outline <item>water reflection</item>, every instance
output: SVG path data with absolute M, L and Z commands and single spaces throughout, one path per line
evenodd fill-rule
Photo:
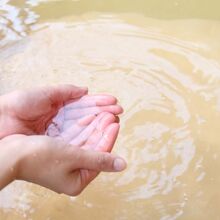
M 5 45 L 8 43 L 13 42 L 19 40 L 23 37 L 27 36 L 27 34 L 31 31 L 35 29 L 34 26 L 36 23 L 39 17 L 33 10 L 33 7 L 38 6 L 36 5 L 40 2 L 31 0 L 24 2 L 23 6 L 22 7 L 14 5 L 13 5 L 12 1 L 8 0 L 2 0 L 0 3 L 0 47 Z
M 4 189 L 0 192 L 0 206 L 2 210 L 6 213 L 13 212 L 17 212 L 21 214 L 21 216 L 26 217 L 27 215 L 27 213 L 31 213 L 33 210 L 33 208 L 31 206 L 31 198 L 30 198 L 32 193 L 26 189 L 26 187 L 23 183 L 19 182 L 17 182 L 12 185 L 11 185 Z
M 219 19 L 220 17 L 218 9 L 220 5 L 218 0 L 213 0 L 211 5 L 207 0 L 202 2 L 198 0 L 185 1 L 173 0 L 167 0 L 165 5 L 162 0 L 150 0 L 146 1 L 140 0 L 136 0 L 136 5 L 130 0 L 117 0 L 107 1 L 103 5 L 103 1 L 97 0 L 21 0 L 17 1 L 13 0 L 0 0 L 0 47 L 3 46 L 12 41 L 18 40 L 25 36 L 30 32 L 34 30 L 39 29 L 39 25 L 38 21 L 42 22 L 48 22 L 48 20 L 61 19 L 66 16 L 80 16 L 88 12 L 119 13 L 136 13 L 143 14 L 148 17 L 167 19 L 187 19 L 191 18 L 212 19 Z

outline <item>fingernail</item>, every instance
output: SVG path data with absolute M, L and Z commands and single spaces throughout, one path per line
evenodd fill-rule
M 126 168 L 126 164 L 123 159 L 119 158 L 116 158 L 113 163 L 113 167 L 115 171 L 121 171 L 125 169 Z

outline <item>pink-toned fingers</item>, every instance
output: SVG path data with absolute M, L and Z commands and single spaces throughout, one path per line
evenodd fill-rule
M 73 101 L 65 105 L 65 109 L 68 110 L 79 108 L 84 108 L 98 106 L 102 106 L 115 105 L 117 103 L 117 99 L 114 97 L 110 95 L 87 95 L 77 100 L 71 100 Z
M 105 152 L 111 152 L 117 138 L 119 132 L 120 126 L 118 123 L 112 123 L 106 128 L 102 137 L 97 145 L 96 144 L 95 150 Z
M 106 128 L 111 124 L 115 122 L 115 116 L 109 113 L 106 113 L 106 114 L 100 121 L 97 125 L 90 137 L 88 139 L 83 147 L 85 149 L 92 149 L 94 150 L 97 144 L 98 144 L 102 137 Z
M 86 115 L 91 115 L 91 114 L 95 115 L 99 114 L 103 112 L 107 112 L 111 113 L 115 115 L 121 114 L 123 111 L 122 107 L 118 105 L 108 105 L 110 106 L 105 106 L 93 107 L 83 108 L 79 110 L 80 109 L 72 109 L 66 112 L 65 113 L 65 120 L 76 119 L 82 117 Z
M 48 128 L 46 132 L 46 135 L 53 137 L 57 137 L 58 136 L 62 138 L 64 140 L 68 142 L 78 135 L 81 132 L 97 117 L 93 115 L 88 115 L 76 120 L 69 120 L 63 123 L 63 125 L 57 124 L 54 122 L 51 123 Z
M 72 126 L 70 123 L 68 126 L 64 127 L 63 131 L 60 133 L 60 137 L 62 137 L 62 139 L 68 142 L 69 142 L 82 132 L 87 126 L 95 120 L 96 116 L 92 115 L 88 115 L 84 117 L 74 121 L 72 121 Z M 70 120 L 69 122 L 71 122 Z
M 114 115 L 109 113 L 106 113 L 106 114 L 100 121 L 97 125 L 90 137 L 88 139 L 83 147 L 85 149 L 92 149 L 94 150 L 104 134 L 105 130 L 110 124 L 114 123 L 116 119 Z
M 92 123 L 87 126 L 79 135 L 70 141 L 70 144 L 77 146 L 82 146 L 88 139 L 92 133 L 93 133 L 97 126 L 100 121 L 107 113 L 104 112 L 100 114 L 92 121 Z
M 99 129 L 105 129 L 103 127 L 107 126 L 109 124 L 114 122 L 115 120 L 115 116 L 107 112 L 103 112 L 96 117 L 91 124 L 86 127 L 79 135 L 70 142 L 70 144 L 78 146 L 81 146 L 88 142 L 90 139 L 90 143 L 91 142 L 95 141 L 92 139 L 97 139 L 100 135 L 100 138 L 102 134 L 102 130 Z M 100 132 L 95 132 L 98 130 L 98 128 Z

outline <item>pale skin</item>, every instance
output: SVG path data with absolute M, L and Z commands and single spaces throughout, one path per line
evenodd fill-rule
M 123 109 L 117 103 L 116 98 L 108 95 L 87 95 L 87 89 L 68 85 L 61 85 L 54 87 L 46 87 L 28 90 L 29 91 L 17 91 L 6 95 L 0 96 L 0 140 L 0 190 L 15 179 L 24 180 L 35 183 L 48 188 L 58 193 L 62 193 L 73 196 L 77 195 L 98 175 L 100 171 L 114 172 L 123 171 L 126 167 L 124 159 L 110 153 L 116 140 L 119 130 L 118 115 L 122 113 Z

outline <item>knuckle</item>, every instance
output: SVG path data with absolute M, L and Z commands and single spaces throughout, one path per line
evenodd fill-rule
M 49 137 L 45 136 L 39 139 L 36 137 L 35 136 L 34 144 L 36 144 L 36 146 L 41 147 L 54 145 L 55 144 L 53 139 L 52 139 Z
M 103 154 L 99 156 L 97 160 L 99 168 L 102 169 L 104 169 L 108 167 L 109 163 L 109 159 L 108 155 Z

